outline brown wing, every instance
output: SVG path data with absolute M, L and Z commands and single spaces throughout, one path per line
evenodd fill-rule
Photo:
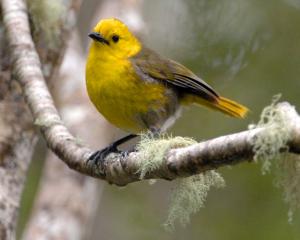
M 210 86 L 188 69 L 182 65 L 174 61 L 167 59 L 163 58 L 159 55 L 150 49 L 144 48 L 140 53 L 133 58 L 131 60 L 135 68 L 137 73 L 142 79 L 152 81 L 159 81 L 168 85 L 170 85 L 178 89 L 180 93 L 187 94 L 189 93 L 197 95 L 209 101 L 215 102 L 219 96 Z

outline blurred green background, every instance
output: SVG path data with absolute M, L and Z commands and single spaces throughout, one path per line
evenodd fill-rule
M 194 107 L 185 110 L 181 118 L 170 131 L 174 135 L 187 136 L 192 137 L 199 141 L 247 129 L 248 124 L 257 122 L 262 109 L 271 102 L 272 96 L 282 92 L 282 100 L 288 101 L 299 109 L 300 103 L 300 0 L 274 0 L 270 1 L 248 0 L 188 0 L 153 0 L 144 2 L 142 15 L 146 25 L 145 41 L 148 46 L 167 56 L 183 63 L 225 96 L 245 104 L 252 110 L 246 120 L 236 120 L 208 110 Z M 166 219 L 170 193 L 174 183 L 160 181 L 150 186 L 147 182 L 135 183 L 123 188 L 107 185 L 102 196 L 93 239 L 133 239 L 199 239 L 203 240 L 256 239 L 270 239 L 274 240 L 291 239 L 300 239 L 300 222 L 299 213 L 295 215 L 293 223 L 289 225 L 287 215 L 288 208 L 282 200 L 282 192 L 274 186 L 274 174 L 269 174 L 262 177 L 259 164 L 244 163 L 237 166 L 219 169 L 227 184 L 224 189 L 212 190 L 209 194 L 204 208 L 196 215 L 192 216 L 190 224 L 186 227 L 177 226 L 173 233 L 166 233 L 161 225 Z M 34 161 L 29 179 L 28 191 L 24 194 L 23 213 L 30 208 L 30 204 L 34 191 L 36 179 L 32 179 L 39 170 L 38 161 Z

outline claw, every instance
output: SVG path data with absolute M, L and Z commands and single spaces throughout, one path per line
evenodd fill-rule
M 128 157 L 130 153 L 138 151 L 136 150 L 136 146 L 133 146 L 131 149 L 124 151 L 121 152 L 121 157 L 124 158 Z
M 110 153 L 118 153 L 120 152 L 114 144 L 112 144 L 107 147 L 103 149 L 97 151 L 92 154 L 89 158 L 89 160 L 94 162 L 97 166 L 99 162 L 104 160 Z
M 130 134 L 114 142 L 107 147 L 101 150 L 99 150 L 93 153 L 89 158 L 90 161 L 93 161 L 94 164 L 99 165 L 99 162 L 104 160 L 110 153 L 122 153 L 122 156 L 128 156 L 128 155 L 130 152 L 129 151 L 125 152 L 120 151 L 117 147 L 122 144 L 128 141 L 133 138 L 137 137 L 138 136 L 134 134 Z

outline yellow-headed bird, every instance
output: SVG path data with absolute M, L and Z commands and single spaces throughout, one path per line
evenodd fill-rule
M 90 47 L 86 67 L 86 83 L 89 96 L 97 109 L 107 120 L 117 127 L 129 132 L 133 133 L 115 142 L 106 148 L 93 154 L 90 159 L 98 160 L 104 158 L 110 151 L 117 151 L 117 146 L 126 141 L 134 137 L 142 131 L 150 130 L 151 132 L 158 133 L 165 130 L 174 122 L 182 105 L 199 104 L 217 110 L 234 117 L 243 118 L 247 112 L 247 108 L 233 101 L 221 96 L 205 82 L 184 66 L 172 60 L 163 57 L 143 45 L 129 30 L 126 25 L 119 20 L 113 18 L 101 20 L 89 35 L 93 40 Z

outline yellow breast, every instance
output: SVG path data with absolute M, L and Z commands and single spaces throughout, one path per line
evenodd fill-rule
M 111 57 L 102 55 L 94 52 L 92 44 L 88 57 L 86 69 L 86 80 L 87 90 L 90 98 L 99 112 L 110 122 L 119 128 L 136 133 L 146 130 L 146 127 L 141 117 L 149 111 L 160 108 L 166 100 L 164 93 L 164 87 L 160 84 L 147 82 L 139 78 L 129 60 L 125 59 L 118 59 Z

